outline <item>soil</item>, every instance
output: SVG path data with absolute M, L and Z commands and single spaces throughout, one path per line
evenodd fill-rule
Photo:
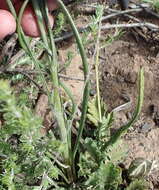
M 144 102 L 142 110 L 140 117 L 133 127 L 129 131 L 129 133 L 125 136 L 124 140 L 128 147 L 128 153 L 127 157 L 125 161 L 127 166 L 131 163 L 131 161 L 137 158 L 143 158 L 152 161 L 159 161 L 159 153 L 158 149 L 159 141 L 159 126 L 156 118 L 158 114 L 159 100 L 158 96 L 159 92 L 158 81 L 159 83 L 159 60 L 156 54 L 151 49 L 145 41 L 140 41 L 136 42 L 129 33 L 119 40 L 114 42 L 108 46 L 101 52 L 101 56 L 105 57 L 107 61 L 101 61 L 102 66 L 101 77 L 101 90 L 102 96 L 109 108 L 111 110 L 116 107 L 123 104 L 127 101 L 123 97 L 128 97 L 133 101 L 129 109 L 121 111 L 117 113 L 115 122 L 114 127 L 117 128 L 128 122 L 134 110 L 136 105 L 136 101 L 138 94 L 138 82 L 137 78 L 140 67 L 143 67 L 145 71 L 145 93 Z M 155 171 L 150 174 L 150 181 L 155 184 L 151 189 L 159 189 L 159 174 Z

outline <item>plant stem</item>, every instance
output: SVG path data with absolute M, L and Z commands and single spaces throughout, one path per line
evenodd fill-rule
M 51 50 L 51 55 L 52 56 L 48 55 L 48 60 L 50 65 L 51 79 L 54 86 L 54 89 L 50 97 L 50 103 L 53 108 L 53 111 L 55 115 L 59 126 L 60 136 L 62 141 L 67 144 L 67 131 L 65 125 L 64 117 L 62 108 L 60 96 L 59 91 L 60 87 L 58 79 L 58 70 L 57 55 L 54 40 L 53 38 L 51 29 L 50 24 L 48 20 L 48 16 L 46 12 L 45 5 L 42 1 L 32 0 L 32 1 L 37 18 L 38 17 L 37 21 L 38 20 L 39 27 L 42 35 L 42 39 L 46 47 L 48 47 L 49 50 Z M 42 18 L 45 18 L 46 23 L 48 24 L 47 26 L 49 31 L 49 35 L 50 43 L 48 42 L 47 35 L 44 22 L 41 21 L 45 20 Z M 44 16 L 42 14 L 43 12 Z
M 141 111 L 142 106 L 144 97 L 144 71 L 142 67 L 139 73 L 139 92 L 137 106 L 132 118 L 128 123 L 129 124 L 127 124 L 123 126 L 111 137 L 109 141 L 104 144 L 104 146 L 103 146 L 101 151 L 103 151 L 109 146 L 113 145 L 121 136 L 122 135 L 132 126 L 138 117 Z
M 88 71 L 89 71 L 88 67 L 87 58 L 83 44 L 81 38 L 77 29 L 70 14 L 66 8 L 64 4 L 61 0 L 57 0 L 61 7 L 68 20 L 68 21 L 70 24 L 76 39 L 77 44 L 79 49 L 82 60 L 84 72 L 85 81 L 87 79 L 88 75 Z
M 103 7 L 101 7 L 102 9 L 101 11 L 102 13 L 99 19 L 98 33 L 97 37 L 96 50 L 95 62 L 95 66 L 96 82 L 97 98 L 97 102 L 99 117 L 99 121 L 101 124 L 102 120 L 101 105 L 100 95 L 99 84 L 99 58 L 100 46 L 99 48 L 100 41 L 101 25 L 101 20 L 103 13 Z
M 17 19 L 17 15 L 15 9 L 14 8 L 11 0 L 6 0 L 8 6 L 12 14 L 15 18 L 16 19 Z
M 50 102 L 52 110 L 54 113 L 58 123 L 60 135 L 62 142 L 66 145 L 66 149 L 64 153 L 63 151 L 64 163 L 68 166 L 69 166 L 66 170 L 69 182 L 72 183 L 73 181 L 73 179 L 71 167 L 72 160 L 70 154 L 70 147 L 71 137 L 69 140 L 69 131 L 66 127 L 66 123 L 63 111 L 60 93 L 60 85 L 58 75 L 58 69 L 57 54 L 55 44 L 51 27 L 48 19 L 49 17 L 48 9 L 46 5 L 46 2 L 42 0 L 39 0 L 39 2 L 35 5 L 39 8 L 37 9 L 41 9 L 42 16 L 45 21 L 46 27 L 48 31 L 48 39 L 50 40 L 47 40 L 47 34 L 45 30 L 45 36 L 43 41 L 50 53 L 49 55 L 48 53 L 48 59 L 50 67 L 51 79 L 54 86 L 53 92 L 51 93 L 50 98 Z M 40 4 L 40 7 L 38 7 L 38 3 Z M 34 1 L 36 0 L 32 0 Z
M 74 148 L 73 152 L 73 156 L 72 161 L 73 167 L 72 165 L 74 176 L 76 175 L 75 170 L 75 158 L 77 151 L 79 147 L 80 141 L 83 131 L 85 123 L 87 110 L 87 106 L 89 97 L 89 91 L 90 87 L 89 80 L 88 72 L 89 72 L 87 60 L 87 55 L 86 57 L 85 51 L 81 38 L 77 29 L 75 25 L 71 16 L 65 6 L 61 0 L 57 0 L 61 8 L 66 16 L 74 34 L 78 46 L 82 61 L 84 74 L 85 84 L 83 95 L 82 107 L 82 111 L 78 133 Z
M 24 10 L 27 5 L 27 4 L 29 1 L 30 0 L 25 0 L 20 10 L 17 20 L 17 27 L 18 37 L 20 44 L 22 47 L 31 58 L 36 66 L 40 75 L 41 80 L 43 83 L 46 89 L 47 94 L 49 94 L 48 87 L 47 88 L 47 83 L 46 83 L 44 75 L 41 70 L 37 60 L 35 58 L 32 52 L 29 47 L 28 42 L 28 38 L 27 40 L 22 30 L 21 25 L 21 21 Z

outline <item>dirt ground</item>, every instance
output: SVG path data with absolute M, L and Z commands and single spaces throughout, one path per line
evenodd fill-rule
M 131 161 L 135 159 L 140 157 L 152 161 L 159 161 L 159 148 L 158 150 L 159 142 L 159 125 L 158 121 L 159 95 L 159 58 L 157 53 L 158 47 L 153 48 L 153 52 L 148 44 L 141 40 L 137 41 L 132 37 L 131 33 L 128 32 L 124 37 L 108 46 L 100 54 L 105 57 L 107 61 L 101 61 L 102 66 L 101 79 L 101 90 L 102 96 L 109 107 L 110 110 L 122 104 L 126 103 L 125 96 L 132 100 L 132 103 L 129 109 L 124 110 L 117 113 L 114 127 L 118 127 L 128 122 L 133 112 L 136 105 L 136 99 L 138 95 L 138 82 L 137 78 L 139 70 L 142 65 L 145 71 L 145 92 L 144 103 L 142 111 L 140 117 L 134 126 L 130 129 L 128 134 L 125 136 L 124 140 L 128 146 L 129 149 L 127 158 L 126 159 L 126 163 L 129 165 Z M 150 181 L 155 184 L 152 188 L 159 189 L 159 175 L 157 171 L 150 173 Z

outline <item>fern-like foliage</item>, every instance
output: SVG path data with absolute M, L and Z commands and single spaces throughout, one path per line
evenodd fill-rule
M 117 190 L 119 185 L 122 181 L 121 174 L 121 169 L 114 165 L 114 164 L 110 162 L 106 164 L 102 163 L 101 164 L 97 171 L 91 174 L 89 177 L 88 181 L 86 182 L 86 186 L 91 187 L 95 190 L 106 190 L 104 189 L 111 190 Z
M 42 126 L 41 119 L 34 115 L 33 112 L 26 107 L 23 106 L 22 108 L 17 105 L 16 100 L 9 85 L 8 81 L 0 81 L 0 113 L 2 124 L 0 131 L 0 185 L 1 189 L 19 190 L 32 189 L 38 189 L 47 188 L 55 184 L 54 179 L 58 179 L 59 175 L 63 176 L 63 174 L 59 168 L 54 165 L 55 162 L 57 162 L 57 158 L 54 154 L 55 152 L 60 155 L 65 150 L 65 146 L 61 144 L 61 142 L 54 139 L 51 135 L 45 138 L 41 136 L 40 130 Z
M 97 99 L 96 97 L 90 101 L 88 105 L 88 112 L 87 116 L 90 122 L 94 123 L 94 138 L 86 138 L 84 144 L 84 146 L 86 150 L 85 152 L 80 154 L 79 167 L 80 169 L 78 173 L 79 177 L 85 177 L 86 182 L 85 183 L 85 187 L 86 189 L 103 190 L 107 189 L 108 190 L 117 190 L 122 181 L 121 174 L 122 173 L 121 169 L 117 165 L 118 162 L 122 160 L 123 156 L 124 158 L 126 153 L 126 149 L 123 144 L 121 139 L 118 139 L 113 145 L 108 147 L 105 151 L 102 151 L 103 144 L 105 144 L 109 138 L 110 136 L 110 127 L 112 123 L 113 119 L 113 115 L 112 113 L 108 114 L 106 112 L 106 107 L 102 100 L 101 105 L 102 121 L 100 121 L 97 103 Z
M 65 18 L 63 13 L 62 12 L 58 13 L 58 14 L 56 18 L 56 26 L 54 31 L 53 32 L 55 36 L 59 35 L 62 30 L 63 30 L 65 26 L 64 25 L 66 21 L 66 18 Z
M 100 121 L 97 102 L 97 97 L 94 97 L 88 104 L 88 112 L 87 116 L 89 121 L 93 123 L 96 128 L 95 129 L 95 139 L 87 138 L 85 140 L 85 146 L 87 150 L 96 161 L 98 163 L 102 160 L 106 161 L 107 160 L 111 160 L 112 162 L 116 162 L 122 159 L 123 156 L 124 158 L 126 151 L 126 147 L 123 143 L 121 139 L 119 139 L 106 149 L 107 150 L 102 151 L 102 148 L 107 142 L 110 137 L 110 128 L 114 119 L 113 113 L 106 113 L 106 106 L 102 100 L 101 101 L 101 107 L 102 121 Z

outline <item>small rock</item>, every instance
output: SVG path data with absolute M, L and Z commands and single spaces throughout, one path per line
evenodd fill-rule
M 139 132 L 145 133 L 149 132 L 152 128 L 152 125 L 148 123 L 146 123 L 142 126 L 141 127 Z

